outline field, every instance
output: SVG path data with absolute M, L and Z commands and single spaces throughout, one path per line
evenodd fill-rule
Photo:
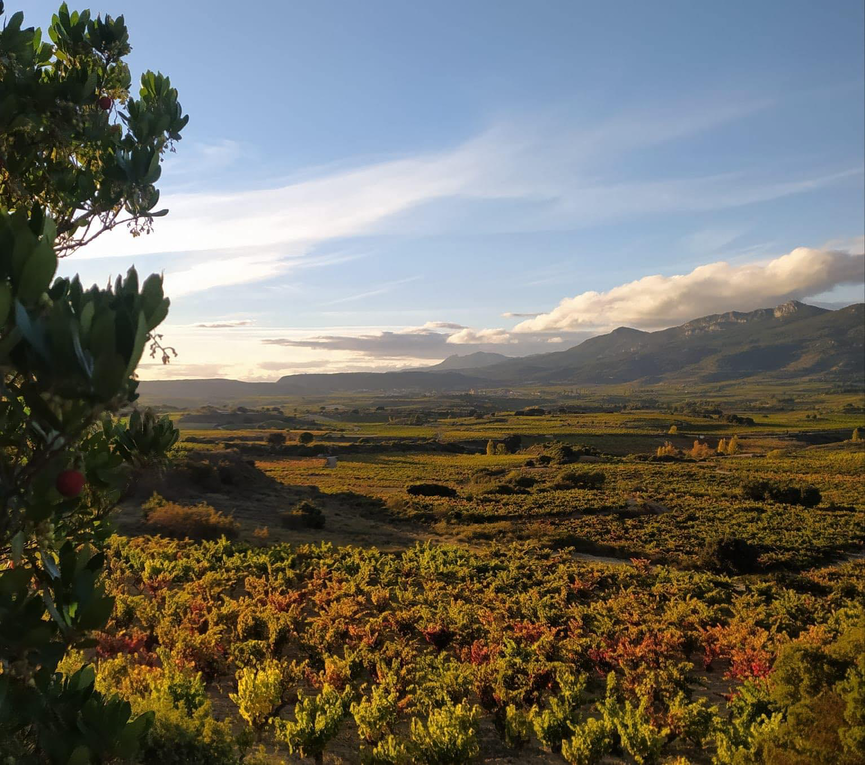
M 312 760 L 340 763 L 805 763 L 865 761 L 863 706 L 865 635 L 865 448 L 852 432 L 865 422 L 861 397 L 805 391 L 786 402 L 765 391 L 743 400 L 644 395 L 631 407 L 622 395 L 539 393 L 530 396 L 270 402 L 224 409 L 171 410 L 183 436 L 165 475 L 144 477 L 124 502 L 109 557 L 109 585 L 117 600 L 112 623 L 86 658 L 96 662 L 100 686 L 122 692 L 138 710 L 159 710 L 153 762 L 273 763 Z M 183 510 L 197 504 L 219 519 L 229 538 L 198 541 L 182 537 L 219 536 L 182 526 Z

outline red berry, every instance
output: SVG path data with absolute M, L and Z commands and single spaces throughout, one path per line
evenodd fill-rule
M 85 482 L 85 478 L 83 474 L 77 470 L 68 469 L 63 471 L 58 475 L 55 485 L 58 492 L 65 497 L 70 498 L 77 497 L 83 489 Z
M 103 96 L 98 99 L 98 104 L 100 108 L 106 111 L 110 109 L 113 103 L 112 99 L 107 96 Z

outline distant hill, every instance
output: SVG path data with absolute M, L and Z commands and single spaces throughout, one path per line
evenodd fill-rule
M 424 368 L 424 371 L 440 371 L 477 369 L 490 366 L 494 364 L 510 360 L 512 358 L 499 353 L 481 352 L 475 352 L 467 355 L 459 355 L 455 354 L 448 357 L 438 364 Z
M 845 381 L 861 381 L 865 375 L 865 305 L 858 304 L 834 311 L 793 301 L 777 307 L 744 313 L 732 312 L 704 317 L 673 328 L 651 332 L 622 327 L 604 335 L 597 336 L 567 350 L 514 359 L 490 352 L 456 356 L 423 370 L 376 373 L 307 374 L 284 376 L 274 383 L 250 383 L 228 380 L 144 381 L 139 389 L 146 400 L 198 404 L 267 395 L 308 395 L 351 392 L 413 392 L 455 391 L 487 387 L 515 387 L 544 384 L 592 384 L 644 382 L 681 379 L 696 383 L 750 378 L 799 379 L 817 377 Z
M 761 376 L 776 378 L 799 378 L 820 375 L 859 379 L 865 374 L 863 359 L 865 340 L 865 305 L 859 304 L 833 311 L 793 301 L 772 309 L 762 309 L 746 313 L 732 312 L 704 317 L 679 326 L 655 332 L 646 332 L 622 327 L 608 334 L 592 338 L 568 350 L 508 361 L 483 369 L 483 376 L 492 381 L 526 384 L 563 383 L 588 384 L 619 383 L 640 381 L 651 382 L 678 377 L 707 382 Z

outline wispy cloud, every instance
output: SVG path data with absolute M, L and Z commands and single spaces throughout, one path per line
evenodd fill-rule
M 227 320 L 209 323 L 197 323 L 192 326 L 199 328 L 216 329 L 223 329 L 244 327 L 253 326 L 255 322 L 250 319 L 240 319 L 236 320 Z
M 495 215 L 485 225 L 495 231 L 528 231 L 587 226 L 619 218 L 679 211 L 700 211 L 739 206 L 813 190 L 861 173 L 861 168 L 814 175 L 802 173 L 780 181 L 758 172 L 645 180 L 620 178 L 624 158 L 634 150 L 675 140 L 745 116 L 765 107 L 765 101 L 744 99 L 717 100 L 621 115 L 592 124 L 554 115 L 516 123 L 502 123 L 453 148 L 340 169 L 330 169 L 267 187 L 237 191 L 168 189 L 163 200 L 171 215 L 156 221 L 154 233 L 132 239 L 122 229 L 104 235 L 78 254 L 78 259 L 110 257 L 139 258 L 151 254 L 174 253 L 166 274 L 167 289 L 177 296 L 225 285 L 272 280 L 312 258 L 323 243 L 349 237 L 405 231 L 415 225 L 404 215 L 441 200 L 508 202 L 507 214 Z M 234 163 L 241 149 L 230 141 L 194 148 L 190 163 Z M 380 294 L 374 288 L 333 302 L 347 302 Z M 184 164 L 180 158 L 169 167 L 177 179 L 184 176 Z
M 366 299 L 388 293 L 405 284 L 416 281 L 421 278 L 420 275 L 383 283 L 368 290 L 347 296 L 325 302 L 323 305 L 327 306 L 341 304 Z

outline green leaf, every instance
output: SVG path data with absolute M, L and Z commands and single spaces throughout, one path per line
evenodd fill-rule
M 0 282 L 0 325 L 6 324 L 5 323 L 12 305 L 12 290 L 10 285 L 6 282 Z
M 127 376 L 127 363 L 118 353 L 111 351 L 106 351 L 98 357 L 94 366 L 93 380 L 95 389 L 98 395 L 105 400 L 110 400 L 120 393 L 122 385 Z
M 90 765 L 91 761 L 91 753 L 89 748 L 83 744 L 76 747 L 69 759 L 67 761 L 66 765 Z
M 24 546 L 25 536 L 23 530 L 19 530 L 13 537 L 11 541 L 12 562 L 17 566 L 21 562 Z
M 144 312 L 140 310 L 139 314 L 134 343 L 130 355 L 129 363 L 127 367 L 127 376 L 132 375 L 140 360 L 148 335 L 148 330 Z
M 24 265 L 18 285 L 18 297 L 23 303 L 28 304 L 35 303 L 48 288 L 57 268 L 57 258 L 53 248 L 43 239 L 34 249 Z

